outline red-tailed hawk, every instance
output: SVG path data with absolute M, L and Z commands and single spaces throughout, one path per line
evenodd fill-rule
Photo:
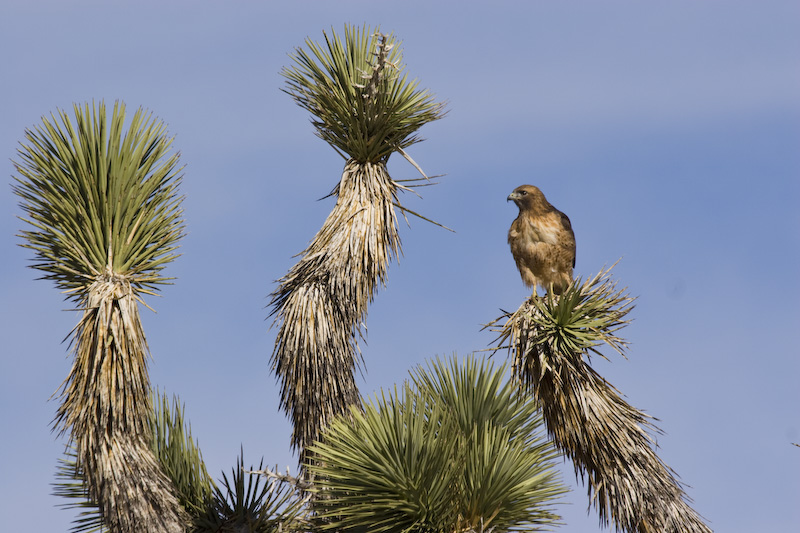
M 538 187 L 530 185 L 522 185 L 514 190 L 507 198 L 519 207 L 519 214 L 512 224 L 508 234 L 508 243 L 524 283 L 536 292 L 537 285 L 560 295 L 572 280 L 572 272 L 575 265 L 576 242 L 569 218 L 550 204 Z

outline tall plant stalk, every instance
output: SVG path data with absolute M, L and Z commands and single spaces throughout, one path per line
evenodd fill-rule
M 91 500 L 96 502 L 107 527 L 114 532 L 183 532 L 187 519 L 169 479 L 162 471 L 152 451 L 150 382 L 147 367 L 148 350 L 138 310 L 142 294 L 152 294 L 167 280 L 160 271 L 173 259 L 182 231 L 177 154 L 169 154 L 171 139 L 165 136 L 165 126 L 139 109 L 124 132 L 125 106 L 117 103 L 109 120 L 103 103 L 96 106 L 74 107 L 74 123 L 63 110 L 26 134 L 26 142 L 19 148 L 15 192 L 22 199 L 21 206 L 32 229 L 20 233 L 39 261 L 32 266 L 42 271 L 77 304 L 82 316 L 72 334 L 73 364 L 62 390 L 55 426 L 63 433 L 68 433 Z
M 319 439 L 320 431 L 338 415 L 348 413 L 348 407 L 361 405 L 354 372 L 361 362 L 358 344 L 367 310 L 379 284 L 385 283 L 389 262 L 401 252 L 395 208 L 415 215 L 400 204 L 398 194 L 409 187 L 391 179 L 386 166 L 391 153 L 399 152 L 408 158 L 404 149 L 420 140 L 415 133 L 421 126 L 443 116 L 443 107 L 426 91 L 417 89 L 417 81 L 409 81 L 403 71 L 398 45 L 392 37 L 369 29 L 346 26 L 343 41 L 336 33 L 326 34 L 324 47 L 307 39 L 307 50 L 298 49 L 293 57 L 295 65 L 282 71 L 287 80 L 285 91 L 302 107 L 312 113 L 316 133 L 346 159 L 342 178 L 332 193 L 337 199 L 336 205 L 295 266 L 280 281 L 271 298 L 272 313 L 279 328 L 271 361 L 281 386 L 281 405 L 293 422 L 292 446 L 301 451 L 301 462 L 305 462 L 305 449 Z
M 676 475 L 656 454 L 653 434 L 659 431 L 649 416 L 627 403 L 616 390 L 590 366 L 591 354 L 604 356 L 599 349 L 604 344 L 622 355 L 628 343 L 616 333 L 629 322 L 625 317 L 632 308 L 633 298 L 617 288 L 607 270 L 584 282 L 575 281 L 560 295 L 534 296 L 524 302 L 517 311 L 502 316 L 491 325 L 499 327 L 499 346 L 507 346 L 512 357 L 514 374 L 519 385 L 540 408 L 549 434 L 559 449 L 573 461 L 576 475 L 587 482 L 590 500 L 598 510 L 601 525 L 613 524 L 618 530 L 631 533 L 680 532 L 706 533 L 711 531 L 690 505 L 689 499 Z

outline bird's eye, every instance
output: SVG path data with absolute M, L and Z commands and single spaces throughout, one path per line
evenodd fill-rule
M 527 191 L 523 190 L 521 192 L 520 190 L 520 195 L 524 195 L 523 196 L 527 194 Z

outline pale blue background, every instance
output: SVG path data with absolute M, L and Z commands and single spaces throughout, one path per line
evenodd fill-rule
M 125 100 L 131 110 L 143 105 L 167 122 L 186 166 L 183 193 L 188 232 L 180 259 L 166 271 L 179 279 L 149 304 L 159 313 L 143 312 L 153 358 L 152 383 L 181 396 L 212 475 L 232 469 L 241 444 L 248 462 L 295 464 L 289 450 L 289 431 L 268 366 L 274 335 L 267 320 L 267 297 L 334 205 L 325 197 L 339 178 L 343 161 L 313 134 L 307 114 L 282 93 L 280 72 L 293 48 L 347 22 L 379 25 L 403 39 L 408 72 L 448 103 L 449 116 L 421 130 L 427 140 L 409 151 L 429 174 L 448 174 L 439 185 L 423 189 L 424 201 L 406 194 L 407 205 L 457 230 L 455 235 L 416 219 L 401 229 L 405 254 L 370 309 L 366 372 L 359 384 L 365 394 L 403 380 L 409 368 L 433 356 L 484 349 L 494 338 L 479 327 L 527 296 L 504 240 L 517 209 L 504 199 L 517 184 L 534 183 L 572 219 L 578 242 L 576 274 L 587 276 L 623 257 L 614 274 L 639 299 L 626 335 L 632 342 L 630 359 L 596 364 L 602 374 L 625 393 L 630 403 L 661 419 L 660 456 L 682 476 L 698 511 L 721 533 L 800 531 L 800 447 L 800 407 L 798 347 L 800 274 L 800 4 L 794 1 L 548 2 L 252 2 L 3 2 L 0 6 L 0 157 L 7 186 L 0 187 L 0 336 L 3 348 L 0 360 L 0 512 L 3 531 L 66 531 L 74 514 L 57 509 L 50 485 L 63 444 L 49 430 L 57 403 L 48 399 L 68 373 L 70 358 L 62 341 L 78 319 L 52 285 L 25 267 L 32 254 L 18 247 L 19 209 L 9 186 L 18 143 L 41 116 L 76 102 Z M 598 532 L 596 512 L 586 513 L 585 489 L 579 486 L 561 509 L 570 532 Z M 414 177 L 414 169 L 397 157 L 390 165 L 394 178 Z M 565 480 L 575 484 L 570 464 L 565 464 Z

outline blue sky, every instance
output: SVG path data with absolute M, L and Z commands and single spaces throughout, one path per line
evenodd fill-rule
M 379 25 L 402 40 L 408 72 L 448 104 L 449 116 L 421 130 L 426 140 L 409 151 L 428 174 L 447 174 L 438 185 L 403 199 L 412 208 L 456 230 L 453 234 L 419 220 L 401 228 L 404 253 L 369 311 L 363 394 L 403 381 L 409 369 L 435 356 L 484 349 L 494 338 L 480 326 L 519 305 L 526 294 L 506 244 L 506 232 L 517 211 L 505 198 L 518 184 L 535 183 L 572 221 L 578 242 L 576 274 L 586 277 L 621 258 L 614 277 L 639 299 L 625 334 L 632 344 L 628 360 L 597 361 L 597 369 L 634 404 L 660 420 L 659 453 L 689 487 L 696 508 L 719 532 L 794 531 L 800 525 L 800 440 L 800 362 L 795 334 L 800 324 L 800 208 L 800 4 L 792 1 L 554 2 L 316 2 L 30 2 L 6 0 L 0 5 L 0 157 L 10 184 L 17 144 L 42 115 L 88 101 L 124 101 L 131 111 L 142 105 L 167 123 L 186 168 L 182 189 L 188 233 L 180 257 L 166 272 L 179 278 L 142 313 L 153 357 L 150 368 L 153 384 L 181 397 L 212 476 L 231 469 L 242 444 L 247 462 L 290 464 L 289 425 L 278 407 L 277 387 L 268 365 L 275 333 L 269 329 L 267 297 L 324 220 L 333 203 L 324 197 L 339 179 L 344 161 L 312 133 L 307 114 L 282 93 L 280 71 L 294 48 L 346 23 Z M 6 531 L 66 531 L 73 516 L 50 493 L 54 467 L 64 444 L 49 430 L 57 405 L 51 397 L 68 373 L 70 358 L 63 340 L 78 319 L 53 286 L 25 267 L 32 254 L 19 247 L 18 203 L 8 185 L 0 196 L 0 338 L 1 513 Z M 582 486 L 577 486 L 561 510 L 571 532 L 600 531 Z M 397 157 L 389 163 L 393 178 L 414 177 L 414 169 Z M 564 465 L 565 479 L 575 486 L 571 465 Z

